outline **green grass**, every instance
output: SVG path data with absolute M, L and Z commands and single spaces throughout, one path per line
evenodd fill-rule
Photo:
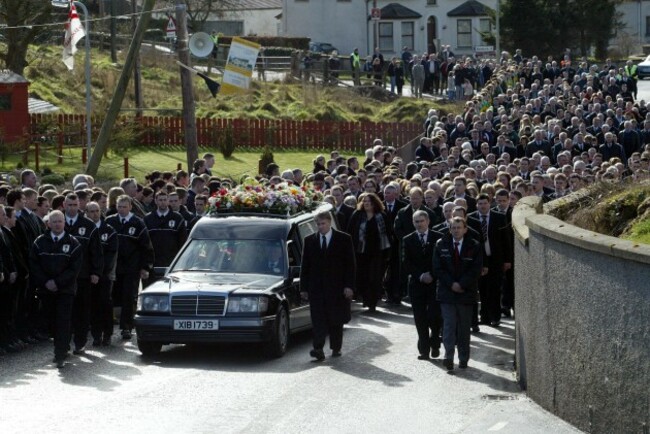
M 152 150 L 139 148 L 131 151 L 129 155 L 129 175 L 143 182 L 145 175 L 155 170 L 174 172 L 180 162 L 184 170 L 187 170 L 185 151 L 179 148 L 173 149 L 162 149 Z M 242 175 L 257 175 L 258 163 L 262 150 L 247 151 L 236 151 L 231 158 L 225 159 L 216 149 L 200 149 L 199 154 L 212 151 L 216 156 L 216 166 L 213 172 L 218 176 L 228 176 L 238 180 Z M 78 147 L 64 150 L 63 164 L 58 164 L 56 154 L 49 150 L 42 151 L 39 165 L 41 173 L 46 166 L 55 173 L 62 174 L 69 181 L 75 174 L 84 172 L 84 168 L 81 162 L 81 151 Z M 280 166 L 281 170 L 299 168 L 305 171 L 311 171 L 313 166 L 312 161 L 321 151 L 317 150 L 311 151 L 273 150 L 275 162 Z M 124 174 L 124 161 L 122 157 L 109 153 L 107 157 L 103 157 L 97 176 L 97 180 L 114 180 L 121 179 Z M 6 172 L 16 169 L 19 160 L 19 156 L 10 156 L 0 167 L 0 171 Z M 26 167 L 34 168 L 34 155 L 32 152 Z M 329 152 L 322 151 L 325 156 L 329 159 Z M 353 156 L 345 153 L 346 157 Z
M 634 242 L 645 244 L 650 244 L 650 215 L 643 220 L 635 222 L 632 226 L 628 228 L 625 235 L 621 237 Z

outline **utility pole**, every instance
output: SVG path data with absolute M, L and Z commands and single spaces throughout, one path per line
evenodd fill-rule
M 144 0 L 142 12 L 132 39 L 123 69 L 113 95 L 112 99 L 95 145 L 95 150 L 89 160 L 86 173 L 96 177 L 102 157 L 107 150 L 109 140 L 126 92 L 130 76 L 132 72 L 136 53 L 139 52 L 144 33 L 149 23 L 151 14 L 155 0 Z
M 192 72 L 185 68 L 180 67 L 183 108 L 184 140 L 185 139 L 188 168 L 191 168 L 195 160 L 198 159 L 198 143 L 195 112 L 195 106 L 192 83 Z M 178 58 L 181 63 L 190 67 L 190 54 L 188 46 L 187 9 L 182 0 L 176 0 L 177 42 Z
M 378 22 L 376 19 L 373 23 L 373 42 L 372 53 L 374 53 L 375 48 L 379 46 L 378 26 Z M 377 0 L 373 0 L 373 9 L 377 9 Z
M 116 0 L 110 0 L 110 13 L 111 17 L 110 24 L 110 35 L 111 41 L 110 39 L 111 63 L 117 63 L 116 44 Z
M 141 71 L 141 66 L 140 51 L 139 49 L 134 60 L 134 97 L 136 108 L 136 117 L 142 117 L 143 114 L 142 109 L 144 105 L 143 100 L 142 90 Z M 137 0 L 132 0 L 132 11 L 134 14 L 131 21 L 132 27 L 132 31 L 134 34 L 137 27 L 137 15 L 135 15 L 137 12 Z M 117 0 L 112 0 L 113 3 Z

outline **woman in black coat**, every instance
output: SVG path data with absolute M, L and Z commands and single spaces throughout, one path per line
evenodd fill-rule
M 357 281 L 356 288 L 363 301 L 364 306 L 371 312 L 375 312 L 377 303 L 381 298 L 383 291 L 382 282 L 390 252 L 390 242 L 388 236 L 387 220 L 383 205 L 378 196 L 372 193 L 362 193 L 359 198 L 357 210 L 353 213 L 348 224 L 348 231 L 351 235 L 354 247 L 357 265 Z

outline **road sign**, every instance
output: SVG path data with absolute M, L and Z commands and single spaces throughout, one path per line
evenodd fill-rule
M 69 8 L 70 6 L 70 2 L 66 0 L 52 0 L 51 2 L 52 6 L 56 7 L 65 8 Z
M 174 18 L 170 16 L 166 27 L 166 34 L 167 38 L 175 38 L 176 36 L 176 24 Z
M 381 18 L 381 9 L 379 8 L 372 8 L 371 11 L 371 19 L 374 21 L 379 21 Z
M 495 51 L 494 48 L 494 46 L 476 46 L 474 51 L 477 52 L 490 52 Z

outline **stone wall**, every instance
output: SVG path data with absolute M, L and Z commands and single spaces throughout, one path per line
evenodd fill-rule
M 541 200 L 531 197 L 521 200 L 512 215 L 515 234 L 516 333 L 517 369 L 519 382 L 531 398 L 548 410 L 583 430 L 595 433 L 649 433 L 650 417 L 650 247 L 580 229 L 543 213 Z

